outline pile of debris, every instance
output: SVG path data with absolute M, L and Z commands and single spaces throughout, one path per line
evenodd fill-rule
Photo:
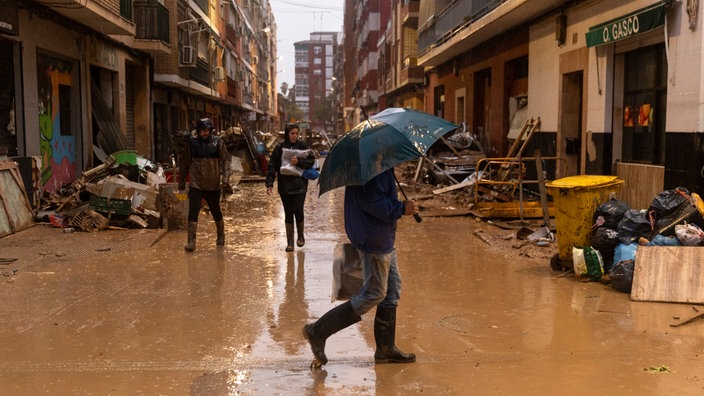
M 543 164 L 547 161 L 557 161 L 557 157 L 541 157 L 540 152 L 536 151 L 531 158 L 524 155 L 532 137 L 540 126 L 540 119 L 530 118 L 512 134 L 512 145 L 505 158 L 487 158 L 478 138 L 463 126 L 451 135 L 442 138 L 431 147 L 427 154 L 415 162 L 401 166 L 404 181 L 416 191 L 414 198 L 425 203 L 426 209 L 452 211 L 458 214 L 471 214 L 477 217 L 488 218 L 541 218 L 553 210 L 545 191 L 546 173 Z
M 135 151 L 126 150 L 110 155 L 104 163 L 83 173 L 80 178 L 55 193 L 44 193 L 36 218 L 47 221 L 59 227 L 90 232 L 107 229 L 111 227 L 130 228 L 136 227 L 145 228 L 157 228 L 163 225 L 163 218 L 178 204 L 164 199 L 168 194 L 159 194 L 163 191 L 175 192 L 176 186 L 172 183 L 167 183 L 165 171 L 161 166 L 136 155 Z

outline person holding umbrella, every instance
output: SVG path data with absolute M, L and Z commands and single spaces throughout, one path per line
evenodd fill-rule
M 290 252 L 294 250 L 294 219 L 298 233 L 296 243 L 298 247 L 303 247 L 305 243 L 304 232 L 304 206 L 308 184 L 308 179 L 300 176 L 281 173 L 283 149 L 308 150 L 308 155 L 291 155 L 290 164 L 301 169 L 311 169 L 315 162 L 315 158 L 305 142 L 299 139 L 299 126 L 295 124 L 290 124 L 285 127 L 284 140 L 273 149 L 270 159 L 265 182 L 266 190 L 268 195 L 272 194 L 274 180 L 278 178 L 278 184 L 277 189 L 284 208 L 287 245 L 285 251 Z
M 328 362 L 324 351 L 326 340 L 329 336 L 361 320 L 361 316 L 376 307 L 374 326 L 374 333 L 376 344 L 375 363 L 407 363 L 414 362 L 416 358 L 414 354 L 401 352 L 395 345 L 396 312 L 401 290 L 401 280 L 397 263 L 396 251 L 394 247 L 397 221 L 402 215 L 417 215 L 419 210 L 414 200 L 399 201 L 393 167 L 382 171 L 383 155 L 380 151 L 373 161 L 380 173 L 362 186 L 357 185 L 347 186 L 345 190 L 344 210 L 345 230 L 352 245 L 358 252 L 363 270 L 363 285 L 360 291 L 348 301 L 330 310 L 314 323 L 305 325 L 303 329 L 304 337 L 308 340 L 315 358 L 321 366 Z
M 394 167 L 425 154 L 433 143 L 458 126 L 437 117 L 411 108 L 389 108 L 370 117 L 345 134 L 330 150 L 323 164 L 319 181 L 319 195 L 339 187 L 345 187 L 344 214 L 346 233 L 352 245 L 357 251 L 362 265 L 363 281 L 361 289 L 348 301 L 330 310 L 315 322 L 304 326 L 303 335 L 308 341 L 315 358 L 311 367 L 318 367 L 328 362 L 324 349 L 327 337 L 361 320 L 361 316 L 376 307 L 374 330 L 376 344 L 375 359 L 376 363 L 413 363 L 416 358 L 414 354 L 401 352 L 395 345 L 396 312 L 401 290 L 401 284 L 395 247 L 396 221 L 404 215 L 412 215 L 420 223 L 419 209 L 414 201 L 406 198 L 394 174 Z M 404 202 L 398 199 L 397 190 L 404 196 Z
M 187 231 L 188 235 L 187 245 L 183 248 L 188 252 L 193 252 L 196 248 L 196 238 L 198 218 L 203 198 L 205 200 L 215 222 L 217 235 L 216 245 L 221 246 L 225 245 L 224 222 L 220 206 L 220 199 L 221 189 L 227 182 L 227 178 L 229 174 L 230 156 L 223 142 L 219 137 L 212 134 L 215 129 L 212 122 L 209 118 L 204 118 L 197 121 L 195 135 L 189 138 L 180 169 L 178 190 L 184 190 L 186 175 L 190 175 L 189 188 L 188 192 L 189 206 Z

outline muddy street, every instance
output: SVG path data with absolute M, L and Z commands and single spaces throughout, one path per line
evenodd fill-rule
M 330 337 L 325 350 L 330 361 L 320 370 L 308 369 L 313 357 L 300 329 L 335 305 L 330 300 L 334 246 L 346 240 L 342 218 L 342 189 L 318 197 L 314 182 L 306 203 L 306 246 L 286 254 L 283 212 L 278 195 L 268 197 L 262 184 L 245 182 L 225 206 L 226 247 L 215 248 L 215 227 L 209 214 L 201 213 L 196 252 L 184 253 L 186 231 L 144 230 L 63 233 L 58 229 L 40 225 L 0 239 L 0 257 L 12 259 L 0 266 L 0 387 L 2 394 L 121 395 L 533 395 L 560 394 L 583 395 L 704 395 L 704 320 L 672 329 L 670 325 L 695 314 L 692 305 L 638 302 L 604 284 L 580 282 L 550 270 L 549 260 L 557 247 L 515 249 L 507 231 L 469 217 L 427 217 L 420 224 L 407 217 L 400 220 L 396 246 L 403 283 L 396 339 L 399 349 L 416 353 L 417 363 L 374 365 L 373 313 L 367 314 L 361 322 Z

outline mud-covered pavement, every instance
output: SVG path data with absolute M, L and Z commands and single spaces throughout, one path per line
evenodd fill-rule
M 334 245 L 345 240 L 341 211 L 342 189 L 318 197 L 314 182 L 306 204 L 307 245 L 291 254 L 284 252 L 283 214 L 278 196 L 267 197 L 262 184 L 243 184 L 226 207 L 227 247 L 215 248 L 215 228 L 208 214 L 201 214 L 197 252 L 184 253 L 185 231 L 140 230 L 66 234 L 42 225 L 0 239 L 0 257 L 5 259 L 0 268 L 0 393 L 11 395 L 49 394 L 144 395 L 542 395 L 550 394 L 591 395 L 704 395 L 704 320 L 673 329 L 669 325 L 696 314 L 691 305 L 632 302 L 628 296 L 600 283 L 583 283 L 551 271 L 549 261 L 557 247 L 515 249 L 507 231 L 469 217 L 433 217 L 416 224 L 411 217 L 400 220 L 397 247 L 404 288 L 398 312 L 397 346 L 417 354 L 417 362 L 405 365 L 374 365 L 373 313 L 329 339 L 326 350 L 330 362 L 320 370 L 309 370 L 312 356 L 300 328 L 330 309 L 331 273 Z M 477 229 L 488 243 L 473 234 Z

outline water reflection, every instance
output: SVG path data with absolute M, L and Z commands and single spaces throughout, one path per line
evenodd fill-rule
M 278 343 L 282 344 L 287 355 L 294 355 L 298 353 L 302 347 L 307 345 L 301 333 L 301 329 L 305 324 L 308 317 L 308 305 L 305 296 L 305 251 L 299 250 L 294 254 L 288 254 L 287 257 L 285 279 L 283 293 L 278 309 L 275 323 L 271 323 L 269 327 L 272 339 Z

